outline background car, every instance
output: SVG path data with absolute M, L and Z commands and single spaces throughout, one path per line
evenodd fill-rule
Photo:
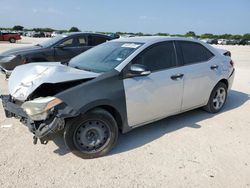
M 0 54 L 0 70 L 5 73 L 7 77 L 11 74 L 11 72 L 16 66 L 33 62 L 58 62 L 67 63 L 70 59 L 79 54 L 95 46 L 105 42 L 114 39 L 111 37 L 106 35 L 91 33 L 69 33 L 67 34 L 63 34 L 48 40 L 40 44 L 34 46 L 28 47 L 18 48 L 7 51 Z
M 239 43 L 237 44 L 242 45 L 248 45 L 249 43 L 249 41 L 245 39 L 243 39 L 239 40 Z
M 63 33 L 64 32 L 58 31 L 54 31 L 53 33 L 52 31 L 51 37 L 55 37 Z
M 11 43 L 16 43 L 17 40 L 21 40 L 21 38 L 20 34 L 16 33 L 4 33 L 0 31 L 0 41 L 9 41 Z
M 34 33 L 32 37 L 39 38 L 44 38 L 45 37 L 45 33 L 43 32 L 38 32 Z

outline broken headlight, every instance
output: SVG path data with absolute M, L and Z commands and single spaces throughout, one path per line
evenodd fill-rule
M 29 116 L 32 120 L 37 121 L 45 120 L 48 116 L 50 110 L 54 108 L 56 106 L 62 103 L 63 102 L 59 99 L 55 97 L 40 97 L 42 98 L 37 98 L 31 101 L 28 101 L 22 104 L 22 106 L 21 106 L 24 110 Z

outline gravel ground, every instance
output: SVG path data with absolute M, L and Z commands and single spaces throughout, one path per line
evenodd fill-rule
M 125 187 L 223 187 L 250 187 L 250 89 L 250 46 L 217 46 L 230 50 L 235 61 L 236 73 L 235 81 L 224 109 L 221 113 L 214 115 L 209 114 L 199 109 L 169 118 L 137 129 L 124 135 L 120 135 L 118 144 L 108 156 L 91 160 L 84 160 L 76 157 L 67 150 L 60 136 L 46 145 L 32 145 L 32 136 L 27 129 L 15 119 L 5 119 L 2 107 L 0 107 L 0 187 Z M 19 44 L 0 43 L 0 52 L 11 48 L 38 43 L 41 39 L 24 38 Z M 7 81 L 0 74 L 0 89 L 2 93 L 7 93 Z

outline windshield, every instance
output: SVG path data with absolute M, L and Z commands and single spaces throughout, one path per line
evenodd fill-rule
M 112 70 L 122 62 L 142 45 L 142 43 L 119 42 L 106 42 L 87 51 L 77 56 L 70 60 L 69 65 L 69 66 L 80 69 L 95 72 L 106 72 Z
M 55 37 L 45 41 L 37 45 L 44 47 L 48 47 L 55 44 L 56 43 L 67 36 L 64 35 L 59 35 Z

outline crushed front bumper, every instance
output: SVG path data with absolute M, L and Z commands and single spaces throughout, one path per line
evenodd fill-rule
M 40 139 L 41 143 L 46 143 L 49 138 L 55 133 L 63 129 L 65 124 L 64 119 L 58 117 L 54 115 L 44 121 L 35 122 L 31 120 L 24 110 L 17 104 L 15 104 L 15 102 L 10 95 L 2 95 L 1 98 L 3 107 L 7 118 L 11 118 L 14 117 L 20 119 L 21 122 L 26 125 L 29 129 L 34 135 L 34 139 Z

